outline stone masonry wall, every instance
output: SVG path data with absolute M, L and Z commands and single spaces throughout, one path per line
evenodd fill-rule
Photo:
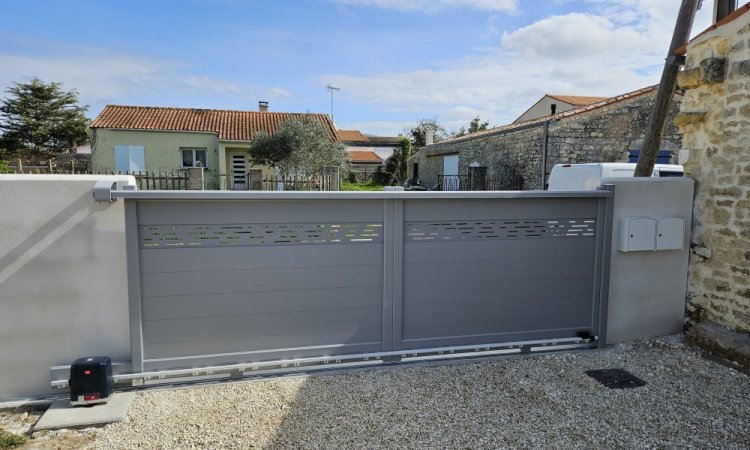
M 746 13 L 738 18 L 697 39 L 689 45 L 685 70 L 681 72 L 678 81 L 681 87 L 687 89 L 677 123 L 684 134 L 683 144 L 687 155 L 686 172 L 696 180 L 693 232 L 691 238 L 691 255 L 688 288 L 688 323 L 708 319 L 734 331 L 750 333 L 750 13 Z
M 628 162 L 628 150 L 639 148 L 655 96 L 655 90 L 647 93 L 600 108 L 563 118 L 549 125 L 547 174 L 556 163 L 612 162 Z M 412 161 L 419 163 L 419 177 L 423 186 L 429 187 L 435 185 L 443 169 L 443 155 L 459 153 L 459 174 L 467 174 L 469 164 L 476 163 L 487 168 L 487 174 L 490 178 L 500 175 L 503 166 L 511 166 L 522 174 L 524 181 L 524 189 L 541 189 L 541 160 L 544 131 L 543 122 L 526 127 L 519 127 L 466 140 L 448 141 L 432 145 L 421 150 Z M 679 109 L 678 102 L 674 102 L 664 134 L 661 149 L 673 150 L 673 163 L 677 160 L 678 151 L 681 145 L 681 134 L 674 125 L 673 119 Z

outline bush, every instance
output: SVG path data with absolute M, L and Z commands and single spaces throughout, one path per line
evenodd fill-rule
M 26 442 L 26 437 L 21 435 L 17 435 L 0 430 L 0 449 L 12 449 L 18 447 Z

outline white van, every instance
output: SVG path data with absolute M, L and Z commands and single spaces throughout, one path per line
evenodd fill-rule
M 553 167 L 549 177 L 548 190 L 553 191 L 588 190 L 593 190 L 602 184 L 603 180 L 611 178 L 633 177 L 637 163 L 588 163 L 586 164 L 558 164 Z M 684 168 L 680 165 L 655 164 L 651 177 L 684 177 Z

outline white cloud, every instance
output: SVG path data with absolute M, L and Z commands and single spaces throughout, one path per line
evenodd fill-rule
M 365 7 L 372 7 L 403 12 L 423 12 L 431 14 L 447 9 L 462 8 L 466 8 L 491 11 L 514 12 L 517 8 L 517 0 L 328 0 L 344 6 Z
M 189 76 L 182 77 L 180 81 L 189 87 L 196 90 L 219 94 L 238 94 L 243 92 L 243 88 L 235 82 L 227 80 L 218 80 L 207 76 L 193 75 L 187 75 Z
M 36 77 L 48 82 L 53 81 L 62 82 L 64 89 L 77 88 L 84 103 L 96 102 L 108 98 L 116 97 L 126 94 L 134 85 L 141 88 L 150 87 L 152 91 L 160 89 L 165 81 L 161 74 L 174 68 L 173 63 L 137 56 L 120 54 L 91 48 L 79 48 L 72 52 L 78 56 L 74 58 L 46 54 L 32 55 L 0 54 L 0 67 L 4 68 L 0 73 L 0 86 L 8 86 L 14 82 L 24 81 Z
M 96 115 L 105 103 L 137 103 L 149 98 L 170 98 L 168 106 L 194 106 L 219 107 L 224 103 L 231 103 L 239 99 L 246 101 L 256 100 L 262 96 L 272 100 L 291 97 L 291 92 L 279 86 L 265 86 L 233 80 L 215 78 L 197 73 L 193 73 L 187 64 L 177 61 L 121 52 L 99 47 L 66 46 L 60 43 L 54 44 L 43 42 L 31 46 L 21 54 L 0 52 L 0 90 L 4 90 L 15 82 L 25 82 L 35 77 L 47 82 L 61 82 L 65 90 L 74 89 L 78 91 L 81 104 L 90 105 L 89 115 Z M 207 99 L 212 103 L 195 105 L 193 101 L 207 101 L 201 99 Z
M 630 55 L 653 51 L 653 38 L 636 28 L 625 26 L 617 26 L 607 18 L 590 14 L 572 13 L 566 15 L 549 17 L 522 28 L 503 34 L 501 42 L 506 49 L 513 50 L 540 57 L 563 60 L 573 57 L 582 57 L 591 58 L 612 53 Z
M 279 87 L 272 87 L 268 89 L 267 88 L 267 93 L 270 97 L 275 98 L 288 98 L 292 96 L 292 92 L 286 89 Z
M 610 96 L 658 83 L 680 2 L 657 0 L 623 0 L 607 2 L 595 2 L 592 11 L 549 17 L 505 33 L 500 45 L 491 50 L 486 48 L 465 57 L 446 61 L 419 70 L 380 73 L 372 76 L 354 76 L 346 74 L 328 74 L 320 78 L 320 82 L 334 83 L 352 101 L 378 106 L 382 111 L 410 116 L 416 119 L 436 116 L 449 130 L 464 126 L 478 114 L 493 125 L 508 124 L 546 93 Z M 693 35 L 705 28 L 705 6 L 696 18 Z

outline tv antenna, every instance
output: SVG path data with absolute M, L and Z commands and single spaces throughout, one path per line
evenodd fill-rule
M 334 91 L 340 91 L 340 88 L 331 85 L 327 85 L 327 88 L 330 92 L 330 101 L 331 119 L 332 123 L 334 121 L 333 110 L 333 95 Z

